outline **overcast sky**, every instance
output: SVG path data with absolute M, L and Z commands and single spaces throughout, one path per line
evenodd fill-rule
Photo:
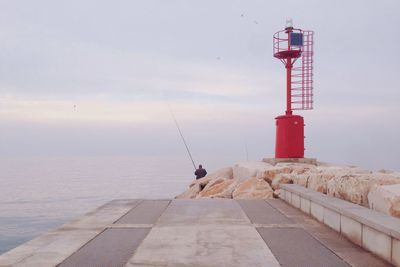
M 0 2 L 0 157 L 44 156 L 186 155 L 168 109 L 168 104 L 172 107 L 195 157 L 199 161 L 206 162 L 216 158 L 240 161 L 246 158 L 245 148 L 246 144 L 250 161 L 274 156 L 275 117 L 285 112 L 285 70 L 282 64 L 272 56 L 272 33 L 284 28 L 286 17 L 293 17 L 294 27 L 315 31 L 315 110 L 297 113 L 305 117 L 306 156 L 325 161 L 358 165 L 370 169 L 386 168 L 400 170 L 400 96 L 398 78 L 400 62 L 399 50 L 400 0 L 366 1 L 260 1 L 206 0 L 198 1 L 176 0 L 108 1 L 5 1 Z

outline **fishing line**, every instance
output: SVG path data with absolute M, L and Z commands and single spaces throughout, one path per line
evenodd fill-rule
M 179 125 L 173 112 L 170 106 L 168 105 L 171 115 L 173 119 L 178 130 L 182 140 L 186 148 L 188 154 L 192 162 L 193 166 L 195 170 L 197 169 L 194 161 L 188 146 L 184 137 L 181 130 Z

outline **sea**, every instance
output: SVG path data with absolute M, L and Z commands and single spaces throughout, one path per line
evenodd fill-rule
M 157 157 L 147 156 L 145 157 L 46 157 L 24 158 L 0 158 L 0 254 L 5 252 L 52 229 L 57 227 L 74 218 L 84 214 L 113 199 L 140 198 L 149 199 L 172 198 L 187 189 L 194 178 L 193 174 L 194 168 L 189 158 L 182 157 Z M 208 164 L 203 164 L 209 172 L 231 164 L 223 159 L 215 159 Z

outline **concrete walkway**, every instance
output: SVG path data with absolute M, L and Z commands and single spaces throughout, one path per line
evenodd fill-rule
M 280 200 L 249 200 L 211 199 L 198 199 L 194 200 L 119 200 L 113 201 L 82 217 L 10 251 L 0 256 L 0 266 L 136 266 L 244 266 L 388 266 L 386 263 L 348 241 L 333 231 Z

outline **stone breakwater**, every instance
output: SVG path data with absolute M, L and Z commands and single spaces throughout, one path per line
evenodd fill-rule
M 341 166 L 319 162 L 315 164 L 297 163 L 281 163 L 271 164 L 264 162 L 245 162 L 236 164 L 232 167 L 227 167 L 192 182 L 187 190 L 175 198 L 180 199 L 207 198 L 261 199 L 279 197 L 279 189 L 281 184 L 297 184 L 316 191 L 379 211 L 395 217 L 400 217 L 400 173 L 383 170 L 375 172 L 365 170 L 351 166 Z

